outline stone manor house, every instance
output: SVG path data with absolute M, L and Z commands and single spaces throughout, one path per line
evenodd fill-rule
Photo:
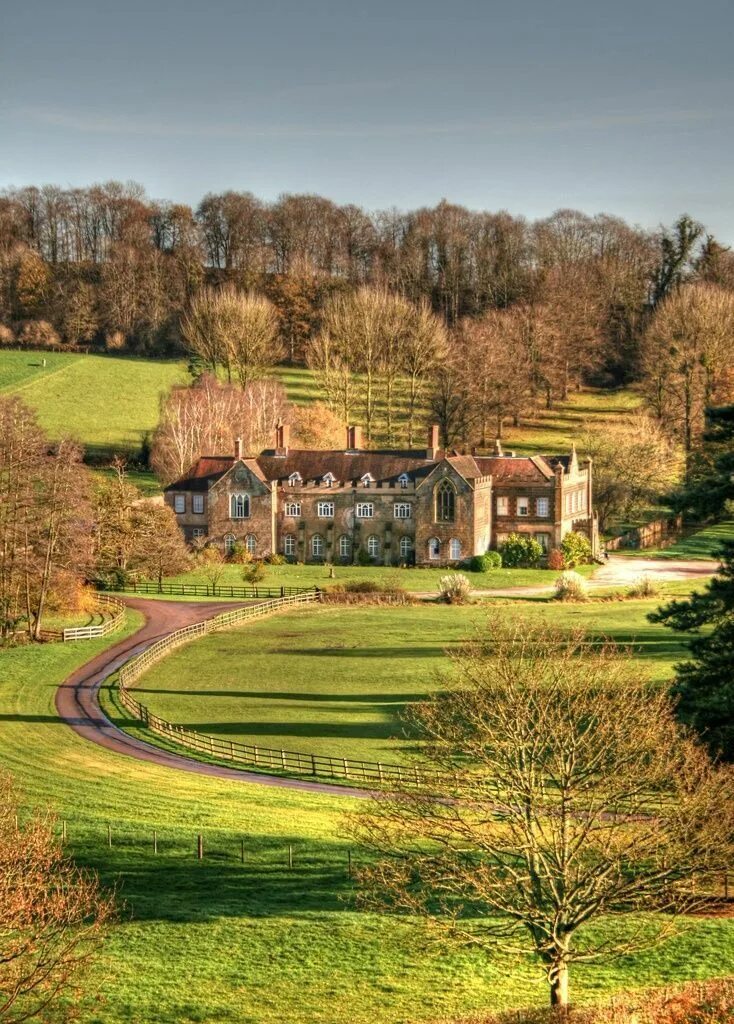
M 510 533 L 531 534 L 546 551 L 559 545 L 564 535 L 571 530 L 587 533 L 596 550 L 597 534 L 593 511 L 591 459 L 579 462 L 574 448 L 569 455 L 520 457 L 504 452 L 497 441 L 493 455 L 464 454 L 440 449 L 438 426 L 431 426 L 426 450 L 370 450 L 362 448 L 360 427 L 347 427 L 344 450 L 306 450 L 289 448 L 289 427 L 278 426 L 275 447 L 255 457 L 246 456 L 238 438 L 233 455 L 202 456 L 183 477 L 165 488 L 165 501 L 172 506 L 187 541 L 216 544 L 227 554 L 240 542 L 257 559 L 276 552 L 295 562 L 352 563 L 367 556 L 375 564 L 452 565 L 501 545 Z

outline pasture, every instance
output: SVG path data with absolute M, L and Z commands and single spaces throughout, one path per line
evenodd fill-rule
M 423 925 L 409 918 L 382 917 L 355 910 L 347 871 L 343 813 L 354 805 L 350 797 L 335 798 L 207 778 L 132 760 L 85 741 L 57 719 L 53 698 L 57 683 L 114 639 L 77 644 L 19 648 L 2 653 L 0 765 L 14 772 L 28 805 L 50 805 L 68 824 L 68 848 L 80 864 L 94 868 L 118 891 L 121 909 L 93 978 L 97 1001 L 82 1010 L 82 1024 L 119 1024 L 132 1020 L 155 1024 L 213 1024 L 224 1021 L 263 1024 L 297 1020 L 301 1024 L 414 1024 L 456 1017 L 481 1009 L 543 1004 L 546 993 L 533 963 L 467 950 L 444 951 L 425 946 Z M 582 1000 L 604 999 L 618 990 L 734 972 L 734 922 L 696 919 L 665 946 L 651 952 L 574 972 L 575 994 Z M 438 647 L 464 634 L 474 611 L 437 620 L 429 608 L 423 645 L 436 650 L 421 659 L 425 669 L 441 660 Z M 395 694 L 426 692 L 417 668 L 406 671 L 417 653 L 414 648 L 409 658 L 394 658 Z M 632 632 L 646 644 L 649 661 L 661 667 L 672 652 L 664 653 L 653 631 L 642 633 L 642 608 L 636 626 L 619 626 L 620 639 Z M 370 618 L 360 627 L 355 616 L 349 629 L 379 648 L 387 625 Z M 296 615 L 269 624 L 272 630 L 296 632 Z M 195 860 L 195 834 L 204 836 L 205 860 Z M 301 646 L 317 644 L 303 617 Z M 385 646 L 407 640 L 399 631 L 383 638 Z M 152 852 L 153 829 L 158 833 L 158 854 Z M 293 869 L 288 869 L 287 846 L 293 849 Z M 354 673 L 358 658 L 351 657 L 347 669 Z M 318 680 L 326 662 L 310 672 Z M 136 615 L 129 615 L 128 632 L 136 626 Z M 240 864 L 240 841 L 244 840 L 245 862 Z M 107 825 L 112 825 L 112 847 L 108 846 Z M 332 623 L 347 612 L 335 608 Z M 372 667 L 363 678 L 376 677 Z

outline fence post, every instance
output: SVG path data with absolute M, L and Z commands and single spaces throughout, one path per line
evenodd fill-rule
M 724 897 L 727 901 L 729 897 L 728 886 L 728 871 L 724 871 Z
M 281 761 L 282 769 L 286 771 L 286 767 L 285 754 L 283 749 L 282 748 L 280 752 L 281 756 Z
M 112 832 L 111 825 L 109 822 L 107 827 L 108 835 L 108 847 L 112 848 Z
M 244 839 L 241 839 L 240 844 L 240 862 L 244 865 L 245 857 L 245 846 Z
M 352 857 L 351 848 L 348 851 L 348 877 L 352 878 Z
M 158 852 L 158 845 L 157 830 L 153 829 L 153 852 L 156 856 Z
M 281 598 L 284 598 L 285 596 L 285 587 L 282 585 L 281 584 L 280 590 L 280 594 Z
M 203 860 L 203 836 L 199 833 L 197 836 L 197 858 L 199 861 Z
M 67 838 L 67 824 L 66 819 L 62 820 L 62 842 L 65 842 Z
M 291 844 L 289 844 L 288 849 L 288 865 L 289 869 L 293 869 L 293 849 Z
M 316 771 L 315 754 L 311 754 L 312 772 L 312 773 L 315 777 L 317 773 Z

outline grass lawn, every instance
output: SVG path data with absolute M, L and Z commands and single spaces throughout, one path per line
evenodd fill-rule
M 332 579 L 329 566 L 311 564 L 297 565 L 286 564 L 278 566 L 265 565 L 266 575 L 260 585 L 264 587 L 290 586 L 297 587 L 326 587 L 339 583 L 373 581 L 382 584 L 396 584 L 412 593 L 437 593 L 440 579 L 453 570 L 426 567 L 392 568 L 381 566 L 335 566 Z M 525 586 L 552 586 L 559 572 L 544 569 L 496 569 L 483 573 L 465 572 L 474 589 L 502 589 Z M 219 585 L 246 586 L 242 575 L 245 565 L 227 564 Z M 170 578 L 169 582 L 207 583 L 206 577 L 196 568 L 190 572 Z M 586 576 L 592 575 L 597 566 L 580 566 L 578 571 Z
M 399 719 L 406 703 L 418 700 L 441 683 L 439 674 L 450 666 L 445 652 L 460 643 L 477 626 L 503 614 L 551 620 L 564 626 L 582 626 L 597 635 L 602 633 L 631 648 L 643 672 L 656 682 L 666 681 L 685 650 L 670 629 L 648 623 L 645 615 L 659 603 L 659 600 L 561 605 L 537 601 L 501 607 L 494 603 L 460 608 L 431 604 L 401 607 L 319 606 L 270 617 L 230 631 L 213 634 L 176 651 L 143 676 L 135 688 L 142 702 L 162 718 L 220 737 L 267 747 L 375 761 L 402 761 L 414 748 Z
M 734 521 L 729 520 L 721 523 L 711 525 L 685 536 L 669 547 L 662 549 L 621 550 L 619 554 L 625 557 L 650 558 L 663 560 L 684 559 L 700 559 L 718 561 L 715 551 L 722 542 L 734 540 Z
M 353 801 L 205 778 L 131 760 L 85 741 L 57 720 L 53 700 L 56 684 L 112 640 L 14 649 L 0 653 L 0 765 L 14 772 L 29 804 L 49 803 L 68 823 L 69 849 L 80 864 L 98 869 L 106 883 L 115 885 L 124 904 L 92 979 L 104 996 L 81 1015 L 82 1024 L 122 1024 L 131 1020 L 155 1024 L 274 1024 L 289 1020 L 301 1024 L 416 1024 L 487 1009 L 545 1003 L 545 988 L 533 963 L 469 951 L 427 953 L 417 947 L 423 928 L 414 921 L 356 912 L 351 901 L 342 815 Z M 573 971 L 574 996 L 582 1000 L 607 998 L 612 992 L 684 979 L 718 976 L 734 972 L 734 922 L 697 920 L 665 947 L 645 954 Z M 194 857 L 195 835 L 202 832 L 207 858 L 199 864 Z M 459 630 L 445 621 L 433 645 Z M 287 844 L 293 845 L 294 870 L 287 870 Z M 152 829 L 158 829 L 159 854 L 152 853 Z M 396 657 L 394 670 L 401 681 L 405 660 Z M 107 823 L 113 824 L 113 847 L 107 847 Z M 239 864 L 240 840 L 245 840 L 245 865 Z

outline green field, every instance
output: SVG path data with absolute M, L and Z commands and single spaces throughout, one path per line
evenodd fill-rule
M 52 697 L 59 681 L 112 640 L 21 648 L 0 653 L 0 764 L 12 770 L 23 787 L 27 804 L 49 803 L 68 822 L 69 848 L 79 863 L 96 868 L 106 883 L 115 885 L 124 904 L 93 977 L 101 999 L 82 1014 L 83 1024 L 119 1024 L 132 1020 L 154 1024 L 214 1024 L 225 1020 L 242 1024 L 342 1024 L 414 1024 L 455 1017 L 475 1010 L 545 1003 L 545 988 L 534 964 L 470 951 L 421 951 L 422 926 L 415 921 L 356 912 L 351 901 L 342 815 L 353 801 L 200 777 L 134 761 L 86 742 L 57 720 Z M 574 996 L 587 1001 L 623 989 L 734 972 L 734 922 L 698 919 L 667 945 L 649 953 L 573 971 Z M 441 661 L 439 645 L 462 634 L 474 612 L 462 612 L 451 622 L 452 609 L 440 609 L 444 621 L 433 619 L 436 609 L 428 609 L 425 666 Z M 426 690 L 414 673 L 404 673 L 406 659 L 396 657 L 391 670 L 398 694 Z M 650 661 L 660 667 L 668 659 L 652 627 L 644 626 Z M 267 626 L 283 631 L 288 620 L 308 637 L 306 617 L 292 616 Z M 204 834 L 205 861 L 195 861 L 195 836 Z M 158 829 L 159 854 L 152 853 L 152 829 Z M 287 869 L 287 845 L 293 846 L 294 870 Z M 107 823 L 112 825 L 113 847 L 107 847 Z M 240 864 L 240 840 L 245 839 L 245 865 Z M 363 636 L 373 629 L 374 619 L 359 630 Z M 630 634 L 620 620 L 619 637 Z M 334 622 L 348 613 L 334 609 Z M 583 617 L 589 609 L 568 610 Z
M 418 700 L 441 683 L 438 674 L 449 666 L 445 652 L 499 614 L 517 615 L 518 605 L 454 607 L 429 604 L 401 607 L 322 606 L 269 617 L 234 630 L 210 635 L 179 650 L 147 672 L 134 687 L 141 701 L 160 717 L 218 737 L 274 748 L 384 762 L 403 760 L 414 748 L 399 719 L 406 703 Z M 564 605 L 533 602 L 521 606 L 524 615 L 609 636 L 623 646 L 630 646 L 642 672 L 656 683 L 667 680 L 684 650 L 677 636 L 663 626 L 648 623 L 645 615 L 659 603 L 655 600 Z
M 718 558 L 716 554 L 717 549 L 723 542 L 734 540 L 734 521 L 730 520 L 711 525 L 682 537 L 679 541 L 666 548 L 658 549 L 625 550 L 621 552 L 625 557 L 650 558 L 662 560 L 685 559 L 699 559 L 717 562 Z

